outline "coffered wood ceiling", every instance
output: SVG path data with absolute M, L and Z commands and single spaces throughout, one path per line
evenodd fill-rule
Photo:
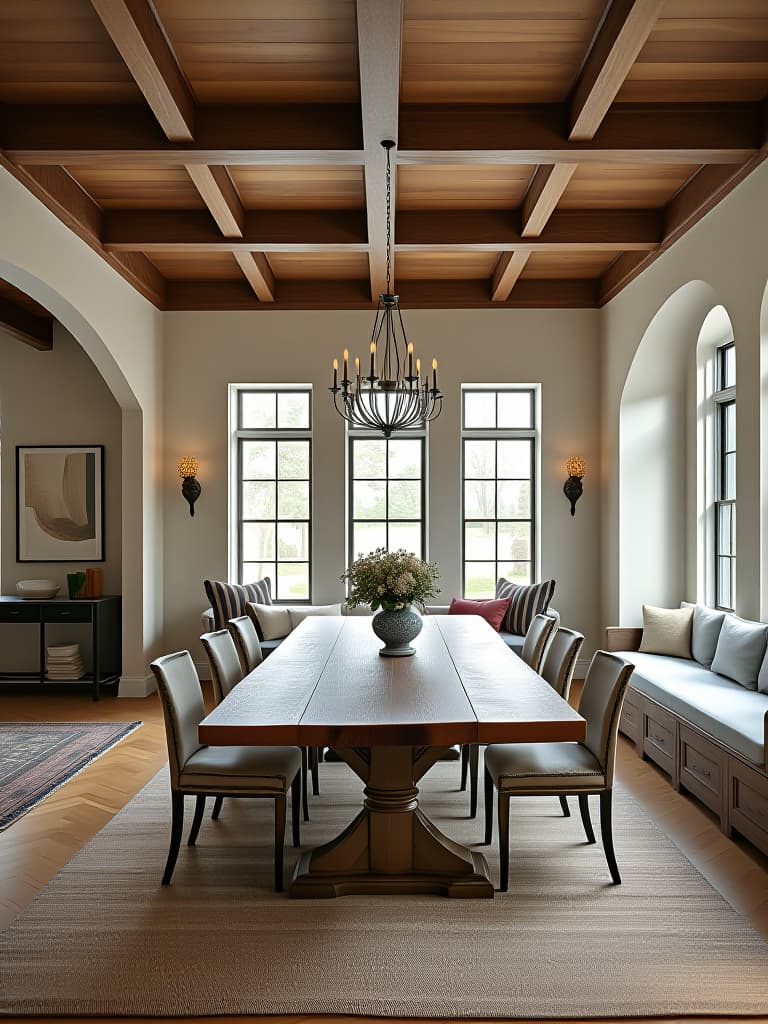
M 360 308 L 372 306 L 385 286 L 384 138 L 395 138 L 393 282 L 404 307 L 588 307 L 603 305 L 741 180 L 767 154 L 768 4 L 763 0 L 234 0 L 4 0 L 0 4 L 0 162 L 161 309 Z

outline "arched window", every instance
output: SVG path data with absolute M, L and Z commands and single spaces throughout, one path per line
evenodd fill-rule
M 713 477 L 715 484 L 715 521 L 713 558 L 714 562 L 715 604 L 718 608 L 733 611 L 735 606 L 736 560 L 736 390 L 735 346 L 733 340 L 716 348 L 714 404 L 715 402 L 715 436 Z

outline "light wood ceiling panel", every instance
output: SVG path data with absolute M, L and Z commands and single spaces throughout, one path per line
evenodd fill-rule
M 521 279 L 589 279 L 598 278 L 610 265 L 619 254 L 618 252 L 566 253 L 545 253 L 533 252 L 529 258 L 521 275 Z
M 88 0 L 1 0 L 0 5 L 0 101 L 10 103 L 54 104 L 75 103 L 129 103 L 141 101 L 141 94 Z
M 497 254 L 484 252 L 409 252 L 397 254 L 395 267 L 395 280 L 426 280 L 430 279 L 453 280 L 483 279 L 489 278 L 497 261 Z
M 654 102 L 757 101 L 768 95 L 768 4 L 763 0 L 734 0 L 724 3 L 711 0 L 669 0 L 617 96 L 617 102 Z
M 84 165 L 67 169 L 72 176 L 102 209 L 205 209 L 205 205 L 185 169 L 176 167 L 132 167 L 92 166 Z
M 401 101 L 432 103 L 455 102 L 563 102 L 569 93 L 605 6 L 603 0 L 541 0 L 535 6 L 526 0 L 476 0 L 471 4 L 460 0 L 405 0 Z
M 535 167 L 528 165 L 481 165 L 469 166 L 401 165 L 397 172 L 397 206 L 399 210 L 460 209 L 493 209 L 516 208 L 522 201 Z
M 677 165 L 655 165 L 651 175 L 647 164 L 581 164 L 577 168 L 558 204 L 558 209 L 578 209 L 619 208 L 634 209 L 663 207 L 699 168 Z
M 353 166 L 257 166 L 231 166 L 230 173 L 246 209 L 363 209 L 365 204 L 362 168 Z
M 359 96 L 355 9 L 354 0 L 283 0 L 278 4 L 254 3 L 250 0 L 155 0 L 155 6 L 196 99 L 201 103 L 297 103 L 358 102 Z
M 243 274 L 232 253 L 153 253 L 149 259 L 168 280 L 191 280 L 195 281 L 210 280 L 214 281 L 243 280 Z
M 365 253 L 327 254 L 267 253 L 269 261 L 276 279 L 305 280 L 335 280 L 368 279 L 368 258 Z

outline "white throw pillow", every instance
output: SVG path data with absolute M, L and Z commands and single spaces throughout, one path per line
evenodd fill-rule
M 691 639 L 693 615 L 693 608 L 667 609 L 643 605 L 643 635 L 639 651 L 645 653 L 657 654 L 691 659 Z
M 282 639 L 290 633 L 293 628 L 289 608 L 272 605 L 265 605 L 251 602 L 247 606 L 248 615 L 255 617 L 263 640 L 269 640 Z
M 293 606 L 288 609 L 290 617 L 292 629 L 294 629 L 309 616 L 339 616 L 342 614 L 341 607 L 341 603 L 326 605 Z

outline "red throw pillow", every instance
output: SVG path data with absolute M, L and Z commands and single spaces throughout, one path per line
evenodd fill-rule
M 483 600 L 470 600 L 453 598 L 449 608 L 449 614 L 456 615 L 478 615 L 482 617 L 498 632 L 510 605 L 511 598 Z

